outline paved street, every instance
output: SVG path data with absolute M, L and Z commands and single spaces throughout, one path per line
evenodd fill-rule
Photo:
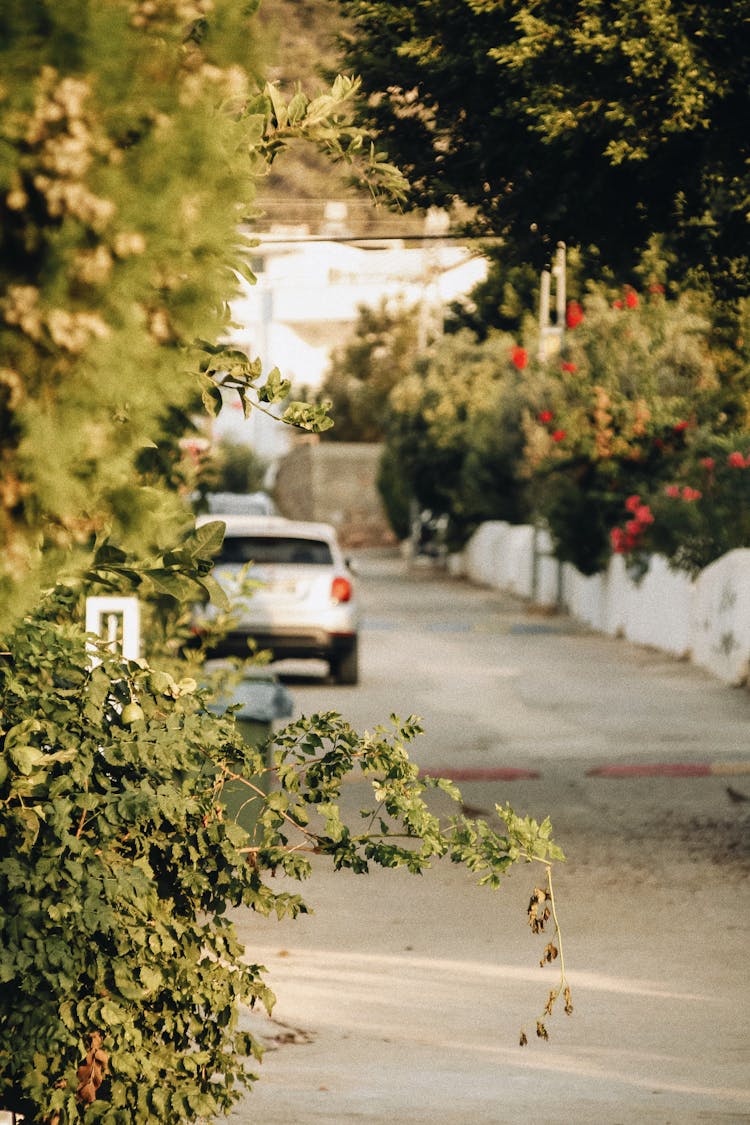
M 359 561 L 365 613 L 360 687 L 337 687 L 287 666 L 297 713 L 337 709 L 361 729 L 416 712 L 427 728 L 413 755 L 429 772 L 459 771 L 465 805 L 487 813 L 508 799 L 518 812 L 550 816 L 568 859 L 556 875 L 555 888 L 575 1011 L 547 1019 L 550 1042 L 537 1040 L 534 1025 L 556 980 L 554 968 L 538 966 L 544 942 L 529 933 L 525 912 L 538 871 L 528 866 L 516 870 L 498 893 L 477 888 L 461 870 L 444 863 L 420 879 L 386 870 L 363 877 L 331 873 L 321 861 L 303 891 L 315 914 L 282 924 L 236 913 L 249 956 L 265 965 L 279 1000 L 272 1021 L 253 1014 L 248 1022 L 268 1044 L 260 1081 L 232 1118 L 236 1125 L 436 1123 L 440 1125 L 558 1125 L 750 1121 L 750 1025 L 747 959 L 750 887 L 750 692 L 724 686 L 686 663 L 585 631 L 564 617 L 534 615 L 519 601 L 389 557 L 363 554 Z M 345 789 L 345 803 L 354 810 L 365 796 L 355 782 Z M 517 1045 L 522 1026 L 530 1044 Z

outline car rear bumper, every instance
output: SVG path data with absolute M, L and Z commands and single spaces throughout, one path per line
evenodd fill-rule
M 217 656 L 226 655 L 245 656 L 249 653 L 248 641 L 258 650 L 270 650 L 275 659 L 298 658 L 312 658 L 328 660 L 342 656 L 352 651 L 357 642 L 357 632 L 333 633 L 321 628 L 308 627 L 298 628 L 276 629 L 271 632 L 263 632 L 262 628 L 250 630 L 236 630 L 229 633 L 210 651 Z

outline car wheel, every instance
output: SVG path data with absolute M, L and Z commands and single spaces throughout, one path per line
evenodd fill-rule
M 358 683 L 359 676 L 358 671 L 358 645 L 356 639 L 351 649 L 331 662 L 331 673 L 334 680 L 340 684 L 353 685 Z

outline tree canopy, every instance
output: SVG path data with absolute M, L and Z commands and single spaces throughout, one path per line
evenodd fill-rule
M 514 0 L 339 0 L 351 27 L 342 40 L 346 63 L 362 75 L 369 119 L 410 181 L 414 205 L 446 205 L 458 199 L 473 207 L 483 228 L 503 238 L 506 254 L 542 267 L 560 241 L 583 248 L 596 247 L 603 263 L 626 275 L 654 235 L 660 236 L 682 275 L 691 271 L 709 278 L 719 293 L 731 297 L 750 293 L 750 259 L 747 253 L 750 143 L 745 125 L 750 107 L 750 5 L 747 0 L 707 6 L 687 0 L 622 0 L 616 5 L 600 0 L 518 2 Z
M 113 532 L 121 545 L 163 549 L 182 517 L 179 503 L 165 519 L 165 483 L 174 496 L 185 482 L 178 444 L 201 400 L 216 410 L 222 386 L 239 394 L 244 408 L 288 396 L 289 387 L 279 374 L 267 378 L 255 359 L 223 346 L 239 272 L 248 276 L 246 223 L 252 219 L 255 188 L 282 147 L 303 138 L 336 159 L 372 168 L 375 183 L 399 180 L 351 123 L 355 83 L 343 78 L 314 97 L 262 84 L 263 47 L 252 22 L 257 2 L 89 3 L 85 0 L 9 0 L 0 11 L 0 378 L 0 620 L 4 601 L 22 605 L 39 584 L 72 567 L 72 552 L 89 550 L 96 538 Z M 312 426 L 312 418 L 297 404 L 286 420 Z
M 335 425 L 324 434 L 326 440 L 376 442 L 382 440 L 387 426 L 390 392 L 411 372 L 419 347 L 419 309 L 402 306 L 391 307 L 384 301 L 376 308 L 360 307 L 353 337 L 335 350 L 320 393 L 331 402 Z

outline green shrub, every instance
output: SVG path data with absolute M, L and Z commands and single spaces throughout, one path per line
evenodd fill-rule
M 593 287 L 565 336 L 564 354 L 551 361 L 545 396 L 525 418 L 525 464 L 534 509 L 550 528 L 557 556 L 588 575 L 605 568 L 612 551 L 611 532 L 623 519 L 625 500 L 634 495 L 649 497 L 659 493 L 681 469 L 695 431 L 720 431 L 726 424 L 716 358 L 709 346 L 710 325 L 699 294 L 685 294 L 673 301 L 666 300 L 659 285 L 643 297 L 630 286 L 615 298 L 601 286 Z
M 626 511 L 621 510 L 611 533 L 614 550 L 627 556 L 636 566 L 644 567 L 650 553 L 655 552 L 665 556 L 673 567 L 695 577 L 703 568 L 733 549 L 750 546 L 750 433 L 741 432 L 724 437 L 698 433 L 690 442 L 684 456 L 675 462 L 671 477 L 657 488 L 652 486 L 625 501 Z M 637 511 L 645 505 L 649 515 L 638 527 Z
M 497 808 L 507 833 L 458 815 L 443 823 L 430 813 L 422 794 L 432 785 L 459 799 L 451 782 L 422 780 L 404 748 L 421 729 L 414 719 L 360 736 L 334 712 L 303 718 L 276 734 L 270 746 L 248 747 L 231 712 L 213 714 L 211 694 L 192 679 L 137 661 L 124 661 L 100 647 L 95 667 L 80 628 L 81 593 L 59 586 L 2 643 L 0 678 L 0 1107 L 24 1113 L 30 1125 L 96 1120 L 112 1125 L 154 1122 L 177 1125 L 226 1113 L 255 1078 L 248 1060 L 260 1058 L 259 1044 L 238 1025 L 241 1005 L 274 1004 L 262 970 L 240 943 L 226 910 L 237 905 L 273 919 L 307 910 L 298 894 L 274 890 L 267 877 L 277 869 L 298 880 L 311 874 L 310 854 L 328 855 L 334 866 L 365 873 L 371 863 L 421 872 L 441 855 L 463 865 L 491 887 L 520 858 L 548 863 L 562 855 L 550 840 L 550 827 Z M 353 828 L 342 820 L 338 804 L 342 779 L 356 768 L 372 783 L 372 806 Z M 258 809 L 251 835 L 227 815 L 223 793 L 226 784 L 243 787 Z M 81 1063 L 94 1050 L 103 1072 L 98 1087 Z M 274 784 L 261 787 L 256 779 L 270 769 Z

